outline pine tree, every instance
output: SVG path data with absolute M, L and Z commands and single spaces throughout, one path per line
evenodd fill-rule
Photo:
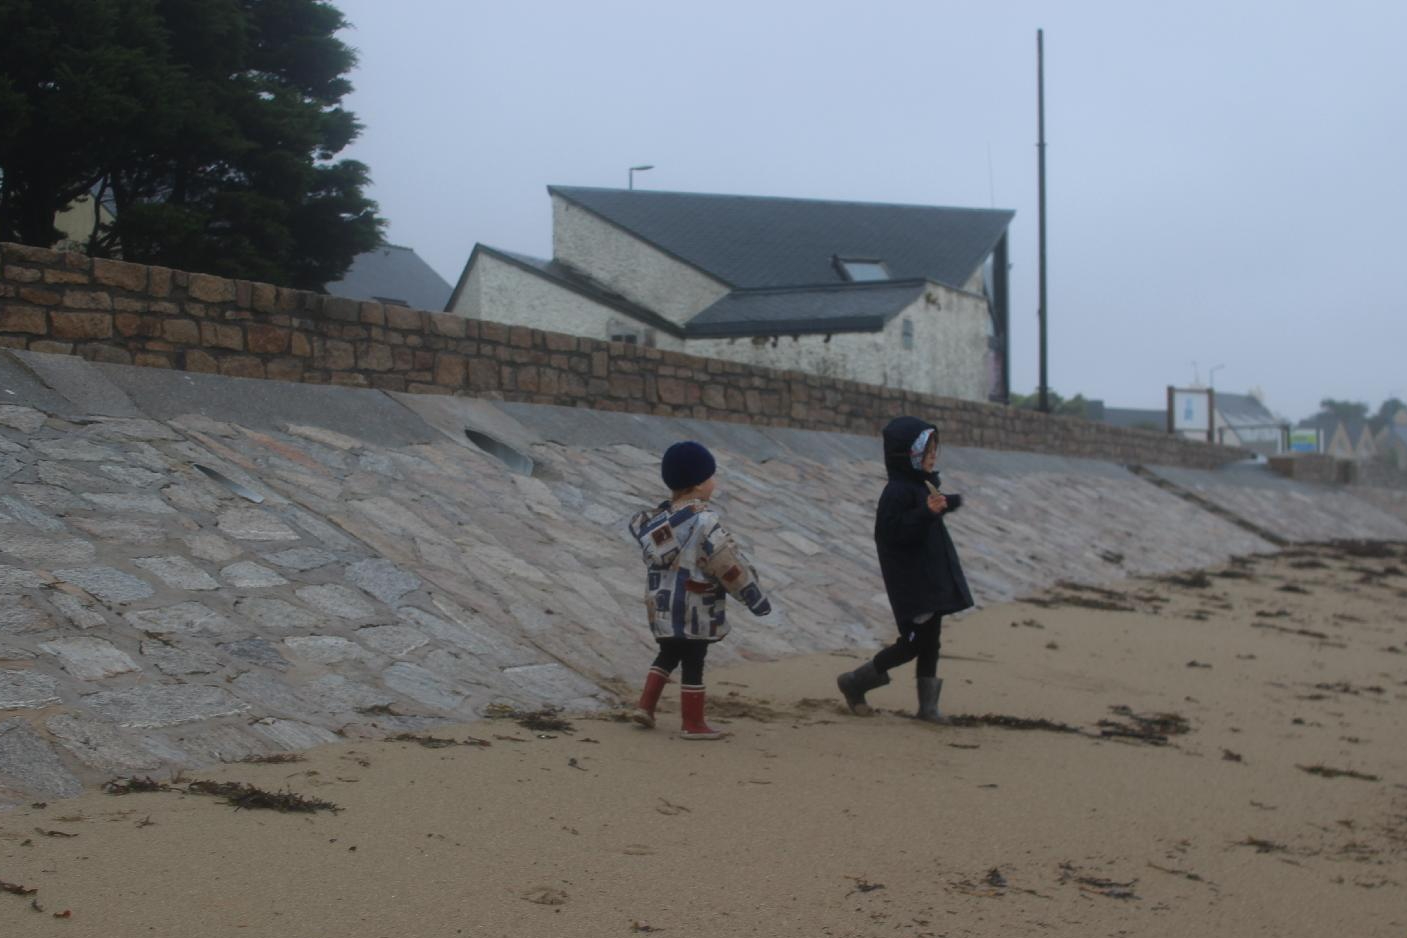
M 52 214 L 95 186 L 114 206 L 115 219 L 94 232 L 89 251 L 140 262 L 314 289 L 340 277 L 354 257 L 379 243 L 383 223 L 364 191 L 369 182 L 368 168 L 356 161 L 334 159 L 361 130 L 353 115 L 341 107 L 356 54 L 335 36 L 346 23 L 336 8 L 321 0 L 0 0 L 0 238 L 35 244 L 53 243 Z M 18 60 L 8 55 L 17 48 L 30 51 Z

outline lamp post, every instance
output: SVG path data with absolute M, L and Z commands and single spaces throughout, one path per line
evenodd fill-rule
M 1226 366 L 1223 364 L 1217 364 L 1209 369 L 1208 387 L 1214 388 L 1215 373 Z
M 655 166 L 648 164 L 629 167 L 628 173 L 628 186 L 629 190 L 633 190 L 633 177 L 636 172 L 641 172 L 651 170 Z

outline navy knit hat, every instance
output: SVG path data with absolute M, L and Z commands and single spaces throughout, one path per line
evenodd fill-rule
M 716 462 L 710 451 L 701 444 L 693 441 L 682 441 L 674 444 L 667 449 L 662 459 L 661 474 L 664 484 L 672 491 L 682 491 L 701 484 L 713 476 L 716 470 Z

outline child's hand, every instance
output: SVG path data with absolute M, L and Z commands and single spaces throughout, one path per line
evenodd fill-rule
M 927 504 L 929 511 L 935 514 L 940 514 L 947 509 L 947 498 L 941 494 L 933 491 L 928 497 Z

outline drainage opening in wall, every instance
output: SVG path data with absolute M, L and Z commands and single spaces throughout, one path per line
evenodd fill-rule
M 534 470 L 534 462 L 532 458 L 503 442 L 483 432 L 470 428 L 465 428 L 466 438 L 477 447 L 505 464 L 511 472 L 532 477 Z
M 219 471 L 201 464 L 192 464 L 196 469 L 209 478 L 228 489 L 235 494 L 253 503 L 258 504 L 264 502 L 264 496 L 229 478 Z

